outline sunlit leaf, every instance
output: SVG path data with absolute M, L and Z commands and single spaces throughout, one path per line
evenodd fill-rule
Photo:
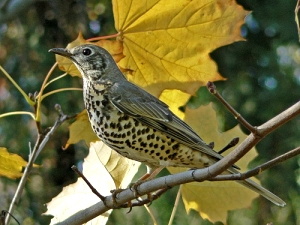
M 180 118 L 183 119 L 184 117 L 184 112 L 183 112 L 178 108 L 185 105 L 190 97 L 190 95 L 179 90 L 164 90 L 160 96 L 159 99 L 168 105 L 169 105 L 169 109 L 174 113 Z
M 136 161 L 131 160 L 122 156 L 115 151 L 107 147 L 105 148 L 101 146 L 105 145 L 105 144 L 101 142 L 91 143 L 91 149 L 95 149 L 98 159 L 106 167 L 108 174 L 109 172 L 114 181 L 116 188 L 127 188 L 133 177 L 137 172 L 140 165 L 140 163 Z
M 22 169 L 27 163 L 22 157 L 16 154 L 10 153 L 8 152 L 6 148 L 2 147 L 0 147 L 0 176 L 4 176 L 9 178 L 14 179 L 18 178 L 22 176 Z
M 86 110 L 84 110 L 76 116 L 76 121 L 74 122 L 69 126 L 70 136 L 65 147 L 66 149 L 70 144 L 74 144 L 82 140 L 84 140 L 89 147 L 90 142 L 93 142 L 99 140 L 99 139 L 93 131 L 90 124 Z
M 113 0 L 113 6 L 116 29 L 122 34 L 121 38 L 124 46 L 124 53 L 125 57 L 119 63 L 120 66 L 127 69 L 132 72 L 129 78 L 135 83 L 147 88 L 153 94 L 157 96 L 165 89 L 179 89 L 185 92 L 192 94 L 202 85 L 209 81 L 213 81 L 223 79 L 219 74 L 215 62 L 211 60 L 209 53 L 218 47 L 223 46 L 242 39 L 240 35 L 240 27 L 243 22 L 247 12 L 233 0 L 197 0 L 193 1 L 181 0 L 144 0 L 140 1 L 128 0 Z

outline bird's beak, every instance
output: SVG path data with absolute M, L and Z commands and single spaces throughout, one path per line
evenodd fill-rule
M 69 51 L 68 49 L 60 48 L 52 48 L 54 49 L 50 49 L 49 52 L 50 52 L 60 55 L 64 56 L 68 58 L 70 58 L 73 54 L 69 52 Z

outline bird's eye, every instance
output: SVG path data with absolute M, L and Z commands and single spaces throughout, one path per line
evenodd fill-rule
M 89 48 L 85 48 L 85 50 L 84 48 L 82 52 L 84 56 L 85 54 L 87 56 L 91 54 L 92 52 Z

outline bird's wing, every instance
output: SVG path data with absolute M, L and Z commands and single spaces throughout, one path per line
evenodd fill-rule
M 119 85 L 111 89 L 109 96 L 109 98 L 113 105 L 122 112 L 133 117 L 142 123 L 151 127 L 166 134 L 170 137 L 196 150 L 198 150 L 214 157 L 221 160 L 222 156 L 210 148 L 192 129 L 192 128 L 170 111 L 167 105 L 142 89 L 130 83 L 126 83 L 126 85 Z

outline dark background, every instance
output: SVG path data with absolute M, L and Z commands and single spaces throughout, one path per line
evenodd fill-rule
M 235 43 L 215 50 L 210 56 L 218 63 L 220 73 L 229 80 L 225 82 L 217 82 L 218 91 L 253 125 L 262 124 L 299 100 L 300 92 L 300 71 L 299 67 L 300 57 L 299 43 L 294 13 L 296 1 L 276 0 L 240 0 L 239 3 L 252 12 L 246 19 L 241 31 L 247 41 Z M 54 56 L 48 53 L 49 48 L 63 47 L 76 38 L 80 30 L 86 38 L 115 33 L 111 4 L 109 0 L 99 1 L 61 1 L 7 0 L 0 2 L 0 63 L 27 93 L 38 91 L 45 76 L 54 62 Z M 70 147 L 66 152 L 61 149 L 68 139 L 67 124 L 64 124 L 55 134 L 37 161 L 42 167 L 33 171 L 27 184 L 25 191 L 14 215 L 23 224 L 49 224 L 50 217 L 40 216 L 46 209 L 44 204 L 60 192 L 63 186 L 75 181 L 76 177 L 69 167 L 81 161 L 87 153 L 87 148 L 83 143 Z M 229 213 L 228 224 L 245 224 L 249 225 L 273 223 L 279 225 L 291 225 L 300 224 L 300 158 L 296 157 L 259 175 L 263 185 L 286 201 L 288 205 L 284 208 L 278 208 L 262 198 L 255 200 L 251 208 Z M 36 136 L 35 123 L 27 116 L 12 116 L 0 120 L 0 146 L 8 147 L 9 151 L 17 153 L 28 159 L 28 142 L 34 143 Z M 259 156 L 251 163 L 252 167 L 260 164 L 300 145 L 300 120 L 296 118 L 270 135 L 257 146 Z M 45 99 L 43 106 L 42 128 L 53 125 L 57 115 L 54 109 L 54 104 L 59 103 L 66 114 L 75 114 L 83 109 L 81 92 L 63 92 Z M 4 75 L 0 75 L 0 113 L 24 110 L 32 110 Z M 207 91 L 205 87 L 200 89 L 189 103 L 196 107 L 214 100 L 219 116 L 222 130 L 230 129 L 238 123 Z M 153 224 L 144 207 L 134 208 L 130 214 L 126 214 L 127 210 L 115 210 L 109 220 L 108 224 Z M 174 202 L 177 189 L 174 188 L 151 205 L 159 224 L 167 224 Z M 7 209 L 16 188 L 17 182 L 0 177 L 0 209 Z M 201 219 L 195 211 L 187 216 L 181 202 L 173 224 L 212 224 Z M 77 78 L 66 77 L 47 88 L 48 91 L 62 87 L 81 87 L 81 81 Z

